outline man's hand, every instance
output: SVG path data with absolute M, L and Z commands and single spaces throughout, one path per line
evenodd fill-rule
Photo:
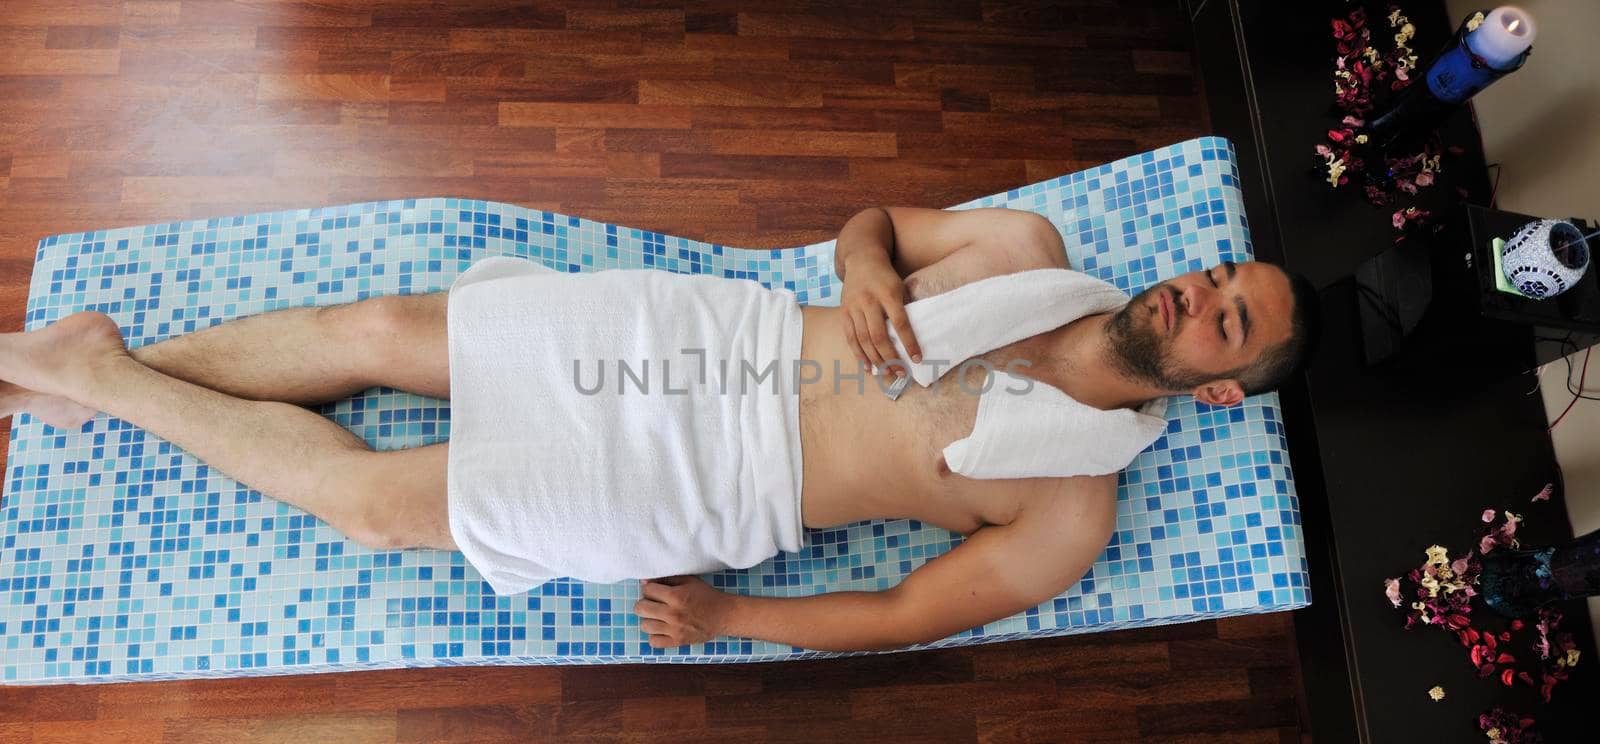
M 859 363 L 877 367 L 880 371 L 891 368 L 897 377 L 906 374 L 902 364 L 889 368 L 886 363 L 900 358 L 886 330 L 891 321 L 912 362 L 921 362 L 921 352 L 911 328 L 905 309 L 906 289 L 904 281 L 888 261 L 867 259 L 849 265 L 840 301 L 845 335 Z
M 923 354 L 907 319 L 904 307 L 909 300 L 906 277 L 920 288 L 919 297 L 939 293 L 928 289 L 930 284 L 942 291 L 987 277 L 1039 268 L 1069 268 L 1061 234 L 1047 218 L 1032 212 L 1003 208 L 944 210 L 909 207 L 887 207 L 862 210 L 847 222 L 836 241 L 835 271 L 844 284 L 840 299 L 846 338 L 859 363 L 905 375 L 904 364 L 886 367 L 899 356 L 887 332 L 891 322 L 912 363 L 921 363 Z
M 649 635 L 649 643 L 654 648 L 667 648 L 706 642 L 723 633 L 722 628 L 731 597 L 694 576 L 675 576 L 641 581 L 642 598 L 636 603 L 634 611 L 640 618 L 640 628 Z

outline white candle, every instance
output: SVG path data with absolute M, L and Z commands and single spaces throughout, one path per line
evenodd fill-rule
M 1501 6 L 1488 13 L 1481 25 L 1467 36 L 1467 44 L 1474 53 L 1483 58 L 1492 68 L 1503 69 L 1512 66 L 1516 61 L 1532 44 L 1536 35 L 1536 28 L 1531 17 L 1527 12 L 1516 6 Z

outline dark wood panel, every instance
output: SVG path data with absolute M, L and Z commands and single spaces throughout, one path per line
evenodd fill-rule
M 829 240 L 852 213 L 869 205 L 948 206 L 1208 132 L 1207 117 L 1189 51 L 1189 28 L 1177 0 L 1036 2 L 815 0 L 779 3 L 586 0 L 579 2 L 376 0 L 309 2 L 10 0 L 0 18 L 0 327 L 20 329 L 36 241 L 53 233 L 387 198 L 448 195 L 510 202 L 726 244 L 768 248 Z M 572 739 L 646 741 L 1300 741 L 1291 622 L 1268 616 L 918 653 L 751 665 L 421 669 L 247 679 L 19 688 L 0 694 L 0 741 L 283 741 L 468 742 Z

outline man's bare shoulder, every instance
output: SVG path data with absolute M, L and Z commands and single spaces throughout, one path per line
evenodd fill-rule
M 1011 539 L 1036 542 L 1041 550 L 1063 549 L 1082 550 L 1085 541 L 1103 546 L 1109 539 L 1115 521 L 1117 474 L 1098 476 L 1080 476 L 1060 478 L 1035 478 L 1007 481 L 999 480 L 990 482 L 996 484 L 1012 483 L 1017 499 L 1014 515 L 1007 525 Z M 1077 543 L 1076 547 L 1063 545 L 1064 538 Z
M 1118 474 L 1112 473 L 1107 475 L 1039 478 L 1042 483 L 1042 497 L 1031 500 L 1019 518 L 1026 516 L 1027 512 L 1032 511 L 1035 518 L 1047 518 L 1067 512 L 1089 516 L 1099 516 L 1099 512 L 1114 513 Z M 1082 513 L 1086 509 L 1093 509 L 1095 514 Z
M 1064 590 L 1079 579 L 1109 542 L 1115 527 L 1116 503 L 1116 474 L 1111 475 L 1037 479 L 1042 482 L 1033 497 L 1025 500 L 1012 522 L 1005 526 L 1003 538 L 1008 554 L 1028 556 L 1026 560 L 1015 561 L 1006 569 L 1010 574 L 1008 580 L 1051 596 Z
M 968 283 L 995 276 L 1035 269 L 1071 268 L 1061 235 L 1048 219 L 1036 213 L 997 208 L 989 210 L 1007 213 L 1006 217 L 998 221 L 1006 227 L 979 233 L 963 249 L 906 276 L 906 289 L 910 299 L 921 299 L 946 292 Z
M 885 210 L 893 219 L 897 269 L 905 276 L 961 255 L 960 263 L 977 261 L 992 264 L 983 273 L 989 275 L 1027 269 L 1068 268 L 1066 246 L 1054 224 L 1042 214 L 997 206 L 983 206 L 969 210 L 929 210 L 907 206 L 886 206 Z
M 991 208 L 985 211 L 1000 213 L 993 218 L 997 228 L 986 234 L 986 241 L 999 246 L 1008 246 L 1022 261 L 1016 270 L 1024 270 L 1028 268 L 1071 268 L 1066 253 L 1064 241 L 1060 232 L 1048 218 L 1035 212 L 1006 208 Z
M 1115 523 L 1115 475 L 1097 478 L 1064 479 L 1055 486 L 1059 501 L 1039 501 L 1010 523 L 980 528 L 955 548 L 920 567 L 890 590 L 890 608 L 895 622 L 913 642 L 927 642 L 948 636 L 952 632 L 1008 617 L 1059 595 L 1081 579 L 1104 549 Z
M 1047 218 L 1035 212 L 1020 212 L 1025 217 L 1019 217 L 1020 232 L 1038 251 L 1048 266 L 1056 268 L 1071 268 L 1062 235 L 1055 225 Z
M 1015 518 L 1007 523 L 981 527 L 956 548 L 925 565 L 895 588 L 909 622 L 938 627 L 912 633 L 917 637 L 943 637 L 945 623 L 964 628 L 1005 617 L 1054 597 L 1079 581 L 1107 545 L 1115 525 L 1115 475 L 1107 476 L 1017 481 L 1021 488 L 1041 487 L 1041 498 L 1029 498 Z M 960 605 L 950 605 L 951 597 L 961 597 Z

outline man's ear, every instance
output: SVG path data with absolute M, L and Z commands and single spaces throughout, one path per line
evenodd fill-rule
M 1239 382 L 1232 379 L 1220 379 L 1202 385 L 1193 391 L 1193 396 L 1198 400 L 1209 405 L 1225 407 L 1235 405 L 1241 402 L 1245 395 Z

